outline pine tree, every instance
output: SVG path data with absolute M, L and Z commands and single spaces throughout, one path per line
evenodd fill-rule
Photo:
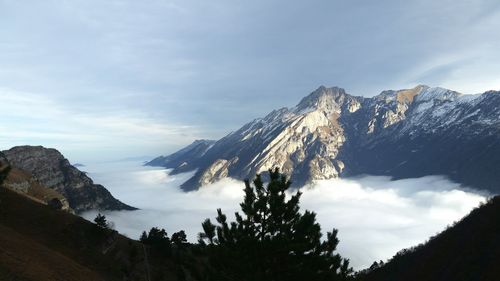
M 94 221 L 99 227 L 104 228 L 108 228 L 108 224 L 105 215 L 103 215 L 100 213 L 98 213 L 94 220 Z
M 157 227 L 154 227 L 150 229 L 147 240 L 149 244 L 157 244 L 166 243 L 170 244 L 170 240 L 166 231 L 164 230 L 166 229 L 161 229 Z
M 216 226 L 211 223 L 210 219 L 207 218 L 202 224 L 202 227 L 204 232 L 200 233 L 199 234 L 199 240 L 198 240 L 200 244 L 205 245 L 205 239 L 206 241 L 207 239 L 210 244 L 214 244 L 214 242 L 216 242 L 215 238 L 216 232 L 215 234 Z
M 174 233 L 171 237 L 171 242 L 174 244 L 179 245 L 177 246 L 187 243 L 187 237 L 184 230 L 180 230 L 180 231 Z
M 145 232 L 147 231 L 143 231 L 140 237 L 140 242 L 145 243 L 147 243 L 148 237 L 147 233 Z
M 142 243 L 150 246 L 154 252 L 158 253 L 164 256 L 169 256 L 171 253 L 171 242 L 165 229 L 161 229 L 157 227 L 152 227 L 149 231 L 149 233 L 143 232 L 140 238 Z
M 252 186 L 249 181 L 245 181 L 244 199 L 240 206 L 243 214 L 235 213 L 236 221 L 228 223 L 226 215 L 222 213 L 221 209 L 217 209 L 216 226 L 208 219 L 202 223 L 204 232 L 199 235 L 201 244 L 209 244 L 208 251 L 210 256 L 211 280 L 266 280 L 270 281 L 287 280 L 345 280 L 352 271 L 349 267 L 349 261 L 335 253 L 338 242 L 336 228 L 327 233 L 327 237 L 322 242 L 320 225 L 316 221 L 316 214 L 310 211 L 300 212 L 299 203 L 301 192 L 296 192 L 287 201 L 286 192 L 290 187 L 291 183 L 277 170 L 269 171 L 270 181 L 265 187 L 260 175 L 256 176 Z

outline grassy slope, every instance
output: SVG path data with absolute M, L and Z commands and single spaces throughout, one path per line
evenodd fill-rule
M 103 280 L 97 273 L 79 264 L 65 256 L 39 243 L 28 237 L 18 233 L 10 228 L 0 225 L 0 233 L 3 233 L 0 237 L 0 279 L 7 280 L 12 276 L 21 276 L 27 280 L 65 280 L 70 281 Z
M 16 168 L 12 168 L 7 177 L 4 184 L 13 184 L 25 182 L 28 182 L 30 186 L 27 193 L 21 193 L 19 194 L 24 195 L 35 201 L 39 201 L 41 203 L 46 203 L 53 198 L 57 198 L 61 200 L 65 198 L 61 194 L 54 190 L 43 186 L 35 180 L 33 179 L 32 175 L 22 170 Z
M 79 217 L 63 211 L 57 211 L 4 188 L 0 188 L 0 280 L 147 280 L 147 274 L 144 251 L 142 244 L 111 231 L 106 231 Z M 178 267 L 168 258 L 157 259 L 153 257 L 149 257 L 151 280 L 177 280 L 176 273 Z

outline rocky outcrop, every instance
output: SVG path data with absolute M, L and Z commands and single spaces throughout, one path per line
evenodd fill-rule
M 28 198 L 43 204 L 48 204 L 55 199 L 61 203 L 59 209 L 74 213 L 74 211 L 69 205 L 68 200 L 61 194 L 55 190 L 48 188 L 44 186 L 30 174 L 24 171 L 14 167 L 10 171 L 4 183 L 4 187 L 23 195 Z
M 183 150 L 175 153 L 175 161 L 170 161 L 170 156 L 164 157 L 163 166 L 173 169 L 173 174 L 197 169 L 195 176 L 182 185 L 184 189 L 190 190 L 227 176 L 240 179 L 247 178 L 276 167 L 290 176 L 296 186 L 318 179 L 345 177 L 362 174 L 387 175 L 397 178 L 414 177 L 436 174 L 445 175 L 456 181 L 478 188 L 486 189 L 496 193 L 500 192 L 500 174 L 493 170 L 500 165 L 500 92 L 489 92 L 476 96 L 464 95 L 451 90 L 420 85 L 412 89 L 385 91 L 372 98 L 352 96 L 339 87 L 327 88 L 322 86 L 300 101 L 296 107 L 275 110 L 263 118 L 254 120 L 214 143 L 200 154 L 193 158 Z
M 228 177 L 229 173 L 228 167 L 238 161 L 238 157 L 234 158 L 230 161 L 223 159 L 219 159 L 217 160 L 205 170 L 201 177 L 199 181 L 201 185 L 204 185 L 217 182 L 218 181 L 223 178 Z
M 62 196 L 68 203 L 70 208 L 77 212 L 80 212 L 92 209 L 121 210 L 133 210 L 134 208 L 123 203 L 113 197 L 102 185 L 94 184 L 92 180 L 83 172 L 72 166 L 65 157 L 61 153 L 54 149 L 50 149 L 39 146 L 18 146 L 3 152 L 11 166 L 30 174 L 33 178 L 43 186 L 52 189 Z M 21 182 L 16 184 L 21 185 L 26 184 Z

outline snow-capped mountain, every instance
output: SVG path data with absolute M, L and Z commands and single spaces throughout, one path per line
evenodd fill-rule
M 387 175 L 400 178 L 440 174 L 469 186 L 486 189 L 496 193 L 500 192 L 500 116 L 500 92 L 491 91 L 478 95 L 464 95 L 451 90 L 420 85 L 412 89 L 393 91 L 385 91 L 375 97 L 369 98 L 348 95 L 341 87 L 326 88 L 322 86 L 303 99 L 293 108 L 283 108 L 272 112 L 263 118 L 254 120 L 216 142 L 201 140 L 169 156 L 157 158 L 147 164 L 173 168 L 173 174 L 197 169 L 196 174 L 182 186 L 185 190 L 190 190 L 228 176 L 241 179 L 251 177 L 257 173 L 276 167 L 290 176 L 295 185 L 301 185 L 311 180 L 353 176 L 361 174 Z
M 213 145 L 217 141 L 211 140 L 196 140 L 191 144 L 176 152 L 167 156 L 161 156 L 154 159 L 146 164 L 150 166 L 160 166 L 168 168 L 175 168 L 177 172 L 188 171 L 193 168 L 188 168 L 188 162 L 193 162 L 197 160 L 203 156 Z M 186 170 L 182 169 L 185 167 L 189 169 Z

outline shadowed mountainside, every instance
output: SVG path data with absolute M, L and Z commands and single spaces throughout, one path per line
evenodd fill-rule
M 359 280 L 366 281 L 398 281 L 402 280 L 411 281 L 425 281 L 429 280 L 452 281 L 467 280 L 484 281 L 499 280 L 500 274 L 500 196 L 496 196 L 484 205 L 473 210 L 470 214 L 454 225 L 431 239 L 426 243 L 411 249 L 403 250 L 398 253 L 388 262 L 380 266 L 375 266 L 370 270 L 360 275 Z
M 168 256 L 155 254 L 154 249 L 123 236 L 112 230 L 104 229 L 77 216 L 64 211 L 55 210 L 5 188 L 0 188 L 0 280 L 32 281 L 45 280 L 83 281 L 104 280 L 118 281 L 127 280 L 148 281 L 155 280 L 190 281 L 195 280 L 183 267 L 198 264 L 196 258 L 188 253 L 189 262 L 182 262 L 183 254 L 174 252 Z

